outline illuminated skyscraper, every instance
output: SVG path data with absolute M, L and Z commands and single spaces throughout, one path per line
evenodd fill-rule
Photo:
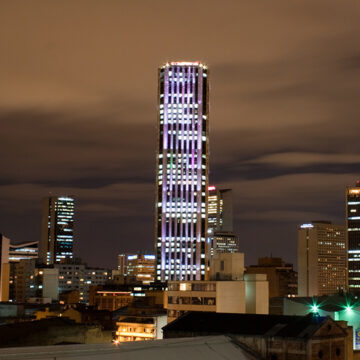
M 73 234 L 74 220 L 74 198 L 70 196 L 63 196 L 59 197 L 48 197 L 43 200 L 42 221 L 42 232 L 40 256 L 41 261 L 45 264 L 50 264 L 59 263 L 66 258 L 73 258 L 73 242 L 74 238 Z
M 346 187 L 346 232 L 348 248 L 347 260 L 348 264 L 348 287 L 350 292 L 360 292 L 360 222 L 360 181 L 357 181 L 355 187 Z
M 307 224 L 303 224 L 298 227 L 298 292 L 299 296 L 318 296 L 335 294 L 346 289 L 346 252 L 345 229 L 344 225 L 335 225 L 330 222 L 324 221 L 315 221 Z
M 155 245 L 157 260 L 156 278 L 161 281 L 174 280 L 198 280 L 205 279 L 208 265 L 208 245 L 206 241 L 207 223 L 208 150 L 208 71 L 206 66 L 198 62 L 170 62 L 159 69 L 159 117 L 157 167 L 157 191 L 155 225 Z

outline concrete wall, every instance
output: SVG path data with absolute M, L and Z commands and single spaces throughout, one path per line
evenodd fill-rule
M 210 280 L 243 280 L 244 270 L 245 270 L 244 263 L 244 253 L 219 253 L 214 256 L 211 260 L 210 271 Z
M 220 281 L 216 283 L 216 312 L 223 313 L 246 313 L 245 288 L 245 281 Z
M 43 292 L 42 296 L 46 298 L 50 298 L 53 300 L 58 300 L 59 298 L 59 285 L 58 278 L 59 273 L 58 269 L 54 268 L 47 268 L 43 269 Z
M 163 339 L 163 332 L 162 328 L 166 325 L 167 325 L 167 315 L 161 315 L 156 317 L 156 339 Z
M 247 274 L 244 276 L 246 287 L 246 313 L 263 314 L 269 314 L 269 287 L 268 282 L 266 279 L 266 275 L 262 274 Z

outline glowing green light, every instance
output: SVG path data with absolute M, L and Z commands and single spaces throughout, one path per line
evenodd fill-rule
M 315 304 L 311 306 L 313 312 L 315 313 L 319 312 L 317 311 L 319 310 L 317 305 Z
M 347 307 L 345 308 L 347 312 L 348 312 L 352 311 L 352 307 L 348 305 L 349 306 L 345 306 Z

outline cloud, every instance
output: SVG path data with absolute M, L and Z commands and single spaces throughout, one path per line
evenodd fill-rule
M 153 229 L 157 109 L 157 66 L 170 59 L 198 59 L 207 63 L 210 70 L 210 182 L 234 188 L 237 211 L 237 229 L 251 261 L 255 261 L 260 248 L 266 250 L 273 248 L 295 260 L 296 247 L 290 240 L 296 239 L 296 224 L 322 214 L 337 221 L 342 220 L 344 185 L 353 184 L 360 171 L 358 156 L 359 152 L 360 110 L 358 104 L 360 85 L 358 34 L 360 30 L 358 5 L 349 0 L 340 2 L 331 0 L 301 1 L 276 0 L 272 2 L 187 0 L 174 12 L 174 4 L 160 0 L 156 2 L 141 1 L 131 2 L 80 0 L 69 2 L 52 2 L 37 0 L 30 2 L 11 1 L 3 4 L 0 16 L 0 87 L 0 230 L 15 239 L 39 239 L 40 199 L 50 192 L 74 193 L 77 197 L 77 243 L 85 257 L 100 264 L 116 263 L 114 252 L 153 247 Z M 103 247 L 103 254 L 98 256 L 99 238 Z
M 358 154 L 333 154 L 311 153 L 291 152 L 293 153 L 278 153 L 265 155 L 251 160 L 245 161 L 245 163 L 250 164 L 265 164 L 274 166 L 278 166 L 299 167 L 307 165 L 324 164 L 352 164 L 360 163 L 360 159 Z

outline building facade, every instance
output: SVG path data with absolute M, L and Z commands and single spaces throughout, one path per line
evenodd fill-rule
M 347 285 L 350 292 L 355 293 L 360 293 L 360 219 L 360 181 L 357 181 L 355 187 L 346 187 L 346 238 L 348 246 L 347 253 L 348 272 L 347 273 L 348 281 Z
M 111 270 L 104 269 L 98 268 L 88 268 L 83 264 L 78 264 L 65 263 L 61 264 L 54 264 L 55 268 L 58 269 L 59 275 L 59 292 L 62 293 L 67 292 L 71 290 L 79 290 L 79 299 L 81 303 L 89 303 L 89 292 L 91 286 L 95 286 L 102 285 L 112 279 Z
M 74 228 L 74 198 L 71 196 L 62 196 L 58 197 L 48 197 L 43 200 L 42 215 L 42 231 L 41 244 L 40 261 L 48 265 L 59 263 L 67 258 L 73 259 L 73 246 L 74 236 L 73 232 Z
M 59 296 L 59 281 L 58 279 L 59 275 L 58 270 L 50 266 L 43 265 L 39 265 L 36 263 L 36 259 L 24 259 L 16 263 L 14 269 L 14 300 L 19 303 L 32 302 L 49 303 L 58 300 Z
M 269 285 L 269 298 L 280 297 L 292 297 L 297 295 L 298 291 L 298 283 L 297 272 L 293 268 L 293 264 L 288 263 L 284 262 L 281 258 L 266 257 L 264 258 L 258 258 L 258 265 L 252 265 L 247 267 L 246 272 L 248 274 L 266 274 Z
M 213 185 L 208 187 L 208 193 L 208 230 L 216 231 L 233 232 L 233 198 L 232 189 L 220 189 Z
M 208 265 L 209 249 L 206 241 L 207 233 L 207 197 L 208 175 L 208 148 L 209 144 L 208 129 L 209 104 L 208 97 L 208 72 L 207 67 L 199 62 L 172 62 L 166 64 L 159 69 L 159 113 L 156 185 L 157 190 L 155 206 L 155 245 L 157 260 L 156 278 L 161 281 L 176 280 L 205 280 Z
M 116 323 L 118 327 L 116 333 L 116 342 L 142 341 L 155 340 L 163 339 L 162 327 L 164 327 L 167 323 L 167 318 L 166 314 L 150 314 L 148 315 L 135 315 L 131 316 L 127 315 L 119 318 L 121 319 Z
M 248 313 L 267 314 L 269 310 L 268 285 L 265 275 L 259 274 L 244 275 L 244 254 L 240 253 L 232 254 L 223 253 L 217 255 L 212 259 L 211 264 L 210 280 L 202 281 L 172 281 L 168 283 L 167 300 L 164 305 L 167 309 L 169 323 L 188 311 L 214 312 L 225 313 Z
M 118 257 L 118 267 L 119 275 L 126 276 L 127 274 L 127 254 L 119 254 Z
M 29 242 L 24 242 L 16 244 L 9 244 L 9 261 L 10 269 L 9 292 L 9 301 L 15 301 L 15 266 L 20 260 L 24 260 L 37 259 L 38 257 L 38 249 L 39 241 L 27 241 Z
M 135 254 L 137 255 L 131 255 L 127 256 L 127 276 L 135 278 L 137 282 L 141 282 L 144 284 L 149 284 L 154 281 L 156 261 L 155 255 L 141 255 Z
M 345 229 L 344 225 L 333 225 L 331 222 L 321 221 L 314 222 L 298 226 L 298 292 L 299 296 L 311 296 L 328 295 L 337 293 L 346 290 L 346 248 Z
M 9 299 L 9 291 L 10 275 L 9 252 L 10 240 L 0 233 L 0 302 L 3 301 L 8 301 Z
M 224 253 L 229 252 L 231 253 L 239 251 L 238 237 L 233 233 L 233 193 L 231 189 L 221 189 L 211 184 L 208 188 L 208 238 L 211 244 L 210 255 L 213 256 L 218 253 Z
M 294 316 L 247 314 L 209 313 L 189 312 L 177 321 L 163 327 L 164 339 L 180 338 L 183 342 L 185 337 L 214 336 L 222 334 L 231 335 L 232 338 L 255 352 L 254 358 L 270 360 L 353 360 L 353 353 L 351 347 L 351 331 L 344 322 L 337 322 L 328 317 L 316 316 L 312 314 L 305 316 Z

